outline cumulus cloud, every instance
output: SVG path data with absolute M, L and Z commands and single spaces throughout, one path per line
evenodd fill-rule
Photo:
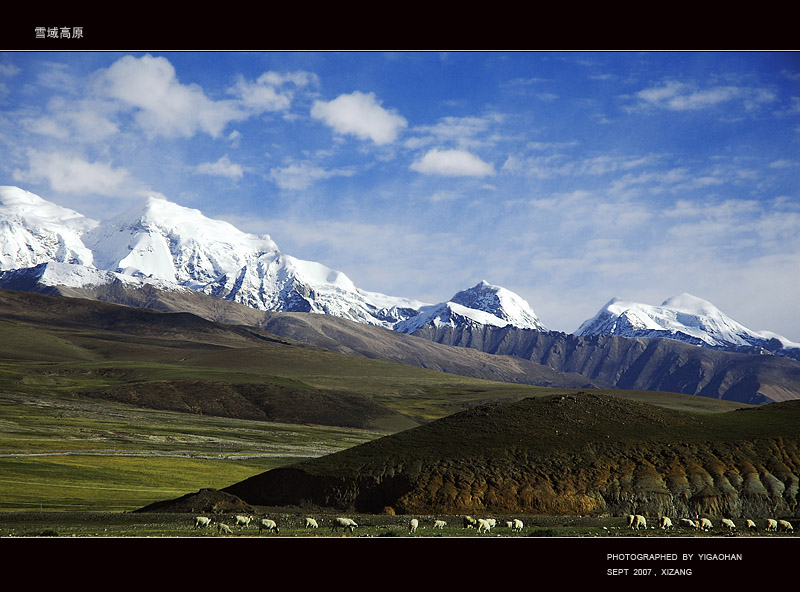
M 350 94 L 344 94 L 329 102 L 315 101 L 311 111 L 311 116 L 322 121 L 340 134 L 347 135 L 354 135 L 360 139 L 371 140 L 378 145 L 388 144 L 396 140 L 400 133 L 407 125 L 407 120 L 392 110 L 388 110 L 381 106 L 373 93 L 362 93 L 357 91 Z
M 238 79 L 237 83 L 228 91 L 240 99 L 244 107 L 255 112 L 276 111 L 285 110 L 290 107 L 294 94 L 294 88 L 301 88 L 318 82 L 316 75 L 301 71 L 283 74 L 270 71 L 262 74 L 254 81 L 247 81 L 241 75 Z
M 482 177 L 495 175 L 494 167 L 471 153 L 463 150 L 446 150 L 432 149 L 419 159 L 413 162 L 410 168 L 420 173 L 447 176 L 463 176 Z
M 243 167 L 230 161 L 228 155 L 225 155 L 215 162 L 203 163 L 197 166 L 195 169 L 197 173 L 215 176 L 220 176 L 235 179 L 240 179 L 244 173 Z
M 245 117 L 241 109 L 234 101 L 213 101 L 206 96 L 201 87 L 195 84 L 184 85 L 178 81 L 174 67 L 166 58 L 147 55 L 140 58 L 125 56 L 110 66 L 100 77 L 101 90 L 110 98 L 115 99 L 135 110 L 135 119 L 148 136 L 181 137 L 190 137 L 199 132 L 204 132 L 215 138 L 219 137 L 228 122 Z

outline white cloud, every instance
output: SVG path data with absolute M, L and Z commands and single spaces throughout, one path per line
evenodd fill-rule
M 305 190 L 317 181 L 339 176 L 351 176 L 353 171 L 346 169 L 338 169 L 328 170 L 306 162 L 300 162 L 298 163 L 291 163 L 283 167 L 273 168 L 270 172 L 270 177 L 274 183 L 283 189 L 294 190 Z
M 368 139 L 379 145 L 383 145 L 395 141 L 400 133 L 407 125 L 406 119 L 399 115 L 393 110 L 388 110 L 382 107 L 371 92 L 367 94 L 356 91 L 350 94 L 344 94 L 329 102 L 316 101 L 311 110 L 311 116 L 322 121 L 340 134 L 350 134 L 362 139 Z
M 168 137 L 190 137 L 199 132 L 204 132 L 215 138 L 219 137 L 228 123 L 246 117 L 240 106 L 233 101 L 212 101 L 197 84 L 182 85 L 177 79 L 175 69 L 166 58 L 147 55 L 140 58 L 126 56 L 118 60 L 102 73 L 100 80 L 101 87 L 106 96 L 120 101 L 129 107 L 135 109 L 135 119 L 149 137 L 161 136 Z
M 16 181 L 36 183 L 46 180 L 53 189 L 65 193 L 81 194 L 88 193 L 110 197 L 131 196 L 132 184 L 128 170 L 120 168 L 115 169 L 111 164 L 99 162 L 90 162 L 76 156 L 54 152 L 46 153 L 29 149 L 29 171 L 14 171 L 13 176 Z
M 244 107 L 255 112 L 276 111 L 285 110 L 290 107 L 294 93 L 293 89 L 285 87 L 289 84 L 299 88 L 317 83 L 317 77 L 313 74 L 301 71 L 283 74 L 269 71 L 261 75 L 253 82 L 247 81 L 240 75 L 237 82 L 228 92 L 240 98 Z
M 462 150 L 446 150 L 432 149 L 410 166 L 412 170 L 425 174 L 430 174 L 446 176 L 469 176 L 480 177 L 495 175 L 494 167 L 469 152 Z
M 735 101 L 739 101 L 746 109 L 751 110 L 755 109 L 766 103 L 776 100 L 775 93 L 766 89 L 724 85 L 701 89 L 691 84 L 674 81 L 668 81 L 659 86 L 649 88 L 639 91 L 636 95 L 640 102 L 638 107 L 651 107 L 675 111 L 687 111 L 704 109 Z
M 0 63 L 0 76 L 8 77 L 12 77 L 21 72 L 21 69 L 14 65 L 9 63 Z
M 213 163 L 203 163 L 199 165 L 195 169 L 197 173 L 215 176 L 220 176 L 235 179 L 239 179 L 243 176 L 244 170 L 242 166 L 231 162 L 227 154 L 222 157 Z

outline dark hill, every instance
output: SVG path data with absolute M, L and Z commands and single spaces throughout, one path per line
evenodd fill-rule
M 361 512 L 379 512 L 390 506 L 397 513 L 579 514 L 584 515 L 641 513 L 647 515 L 686 516 L 700 514 L 735 517 L 742 516 L 792 515 L 796 512 L 800 469 L 800 402 L 789 402 L 717 414 L 691 414 L 596 394 L 581 394 L 536 398 L 475 408 L 337 453 L 270 471 L 223 489 L 253 505 L 314 505 Z

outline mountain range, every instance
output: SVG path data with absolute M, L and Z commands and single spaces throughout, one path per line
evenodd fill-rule
M 471 347 L 488 353 L 519 357 L 623 388 L 653 388 L 721 397 L 732 387 L 707 389 L 716 382 L 714 372 L 700 371 L 680 378 L 673 372 L 643 381 L 641 353 L 668 339 L 668 351 L 679 351 L 682 360 L 698 360 L 693 348 L 800 359 L 800 345 L 774 333 L 753 331 L 730 319 L 709 302 L 685 293 L 656 307 L 614 298 L 572 335 L 548 330 L 525 300 L 511 291 L 482 281 L 437 304 L 361 290 L 342 272 L 282 253 L 271 237 L 243 232 L 227 222 L 210 219 L 198 211 L 152 196 L 107 221 L 93 220 L 17 187 L 3 185 L 0 189 L 0 288 L 35 291 L 72 290 L 72 294 L 129 304 L 149 306 L 170 299 L 203 295 L 258 311 L 277 313 L 312 313 L 425 338 L 442 344 Z M 735 397 L 750 402 L 794 398 L 792 386 L 788 394 L 768 395 L 755 389 Z M 607 351 L 580 361 L 578 350 Z M 626 352 L 627 363 L 608 353 L 606 348 Z M 716 368 L 733 366 L 726 362 L 703 362 Z M 370 355 L 363 347 L 358 354 Z

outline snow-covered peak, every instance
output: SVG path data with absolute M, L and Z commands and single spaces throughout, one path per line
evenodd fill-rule
M 659 307 L 615 298 L 611 300 L 593 317 L 584 322 L 575 333 L 581 336 L 600 334 L 616 335 L 626 337 L 666 337 L 709 347 L 721 348 L 766 347 L 766 342 L 775 338 L 785 347 L 792 347 L 792 342 L 779 336 L 751 330 L 730 318 L 711 303 L 690 294 L 685 293 L 668 299 Z
M 161 198 L 149 197 L 125 212 L 103 223 L 85 235 L 84 241 L 94 251 L 97 266 L 106 269 L 115 270 L 131 275 L 141 275 L 193 286 L 204 285 L 225 274 L 234 272 L 267 252 L 278 251 L 277 246 L 267 235 L 259 236 L 243 232 L 227 222 L 208 218 L 199 211 L 173 203 Z
M 45 200 L 34 194 L 12 186 L 0 186 L 0 269 L 4 270 L 29 267 L 48 261 L 57 261 L 91 265 L 93 260 L 93 254 L 82 242 L 81 235 L 98 224 L 95 220 L 89 219 L 74 211 Z
M 394 329 L 406 333 L 412 333 L 427 325 L 438 327 L 446 326 L 455 327 L 462 326 L 466 324 L 502 327 L 509 326 L 525 329 L 546 330 L 526 301 L 510 290 L 481 281 L 479 284 L 455 294 L 449 301 L 430 306 L 422 307 L 418 315 L 398 324 Z
M 457 293 L 450 299 L 451 303 L 458 304 L 470 309 L 488 313 L 500 320 L 517 327 L 544 330 L 544 326 L 540 322 L 533 310 L 525 300 L 515 293 L 507 289 L 490 284 L 483 280 L 477 285 Z

